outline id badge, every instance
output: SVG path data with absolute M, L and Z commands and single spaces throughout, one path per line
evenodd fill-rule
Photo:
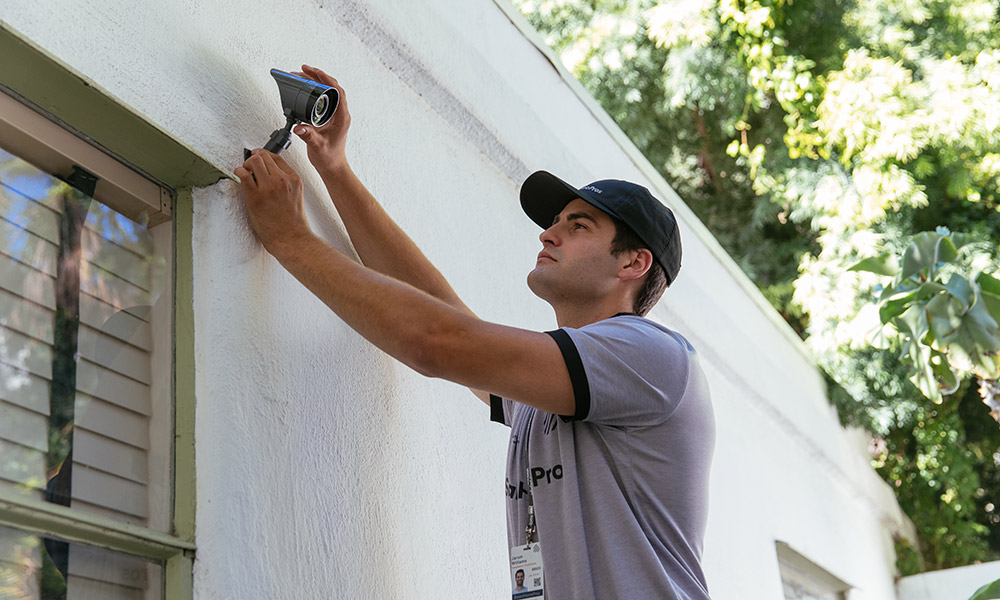
M 531 599 L 543 600 L 543 567 L 540 543 L 534 541 L 530 546 L 520 545 L 513 547 L 510 552 L 511 559 L 510 568 L 512 591 L 512 600 Z

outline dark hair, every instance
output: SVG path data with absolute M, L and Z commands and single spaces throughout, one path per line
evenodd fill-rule
M 645 316 L 658 301 L 668 286 L 666 275 L 662 267 L 655 259 L 646 274 L 645 278 L 633 301 L 633 312 L 640 316 Z M 616 233 L 611 245 L 611 254 L 617 256 L 628 251 L 649 248 L 632 229 L 616 218 L 611 217 L 616 229 Z
M 515 577 L 518 573 L 523 574 L 525 573 L 523 569 L 518 569 L 515 573 Z

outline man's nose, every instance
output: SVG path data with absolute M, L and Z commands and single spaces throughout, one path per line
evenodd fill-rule
M 542 231 L 539 237 L 540 240 L 543 244 L 550 243 L 554 245 L 558 245 L 558 237 L 556 233 L 557 224 L 553 224 L 548 228 Z

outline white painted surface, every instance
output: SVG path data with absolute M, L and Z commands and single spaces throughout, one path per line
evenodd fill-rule
M 1000 560 L 981 564 L 930 572 L 902 578 L 897 584 L 898 600 L 966 600 L 981 587 L 992 582 L 1000 579 Z
M 244 145 L 261 145 L 282 119 L 269 67 L 292 69 L 305 60 L 333 72 L 346 88 L 353 118 L 349 152 L 356 172 L 482 317 L 535 330 L 554 327 L 551 311 L 523 283 L 538 248 L 537 231 L 517 206 L 517 185 L 532 169 L 546 168 L 578 184 L 610 176 L 651 184 L 681 218 L 685 244 L 684 270 L 652 316 L 682 332 L 700 349 L 713 392 L 718 428 L 705 566 L 715 599 L 780 599 L 781 591 L 774 540 L 782 540 L 853 587 L 851 600 L 894 599 L 891 530 L 906 528 L 890 491 L 868 467 L 863 440 L 842 431 L 824 397 L 822 379 L 739 277 L 672 192 L 620 146 L 622 136 L 609 133 L 593 101 L 583 101 L 499 8 L 490 0 L 405 0 L 304 2 L 293 6 L 261 0 L 139 3 L 114 0 L 8 1 L 0 5 L 0 18 L 215 162 L 236 167 Z M 195 598 L 503 598 L 506 594 L 502 485 L 507 430 L 488 423 L 487 408 L 450 383 L 423 379 L 367 344 L 280 269 L 253 238 L 233 182 L 197 190 L 194 239 L 197 373 L 198 546 Z M 304 173 L 309 214 L 316 229 L 337 248 L 348 249 L 346 238 L 297 139 L 285 156 Z

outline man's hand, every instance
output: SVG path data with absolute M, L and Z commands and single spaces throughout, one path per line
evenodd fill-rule
M 304 124 L 297 125 L 293 131 L 306 143 L 309 160 L 321 175 L 330 174 L 347 166 L 345 150 L 347 133 L 350 125 L 350 116 L 347 105 L 345 92 L 336 79 L 319 69 L 304 65 L 301 72 L 294 72 L 293 74 L 336 88 L 339 94 L 339 103 L 335 113 L 329 121 L 320 128 Z
M 288 242 L 292 242 L 312 235 L 304 211 L 302 196 L 302 183 L 298 174 L 279 156 L 265 150 L 257 149 L 245 163 L 233 172 L 240 180 L 245 202 L 253 229 L 269 253 L 277 256 Z

